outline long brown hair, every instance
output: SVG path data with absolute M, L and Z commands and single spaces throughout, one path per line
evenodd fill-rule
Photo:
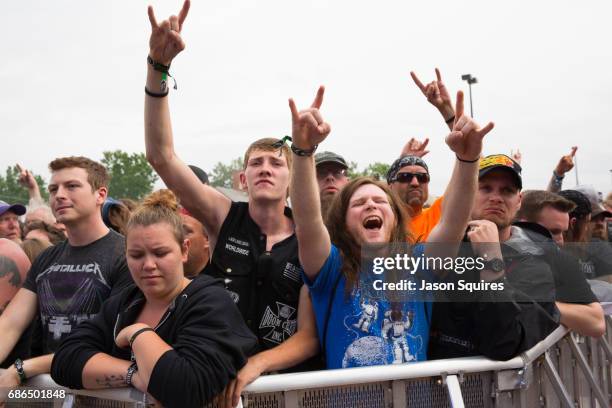
M 408 232 L 408 217 L 397 195 L 384 183 L 369 177 L 358 177 L 347 184 L 335 197 L 327 213 L 325 221 L 332 242 L 339 250 L 343 260 L 341 271 L 347 280 L 346 289 L 350 290 L 358 284 L 361 264 L 361 246 L 349 232 L 346 223 L 346 217 L 351 197 L 361 187 L 368 184 L 372 184 L 384 191 L 395 216 L 395 223 L 389 241 L 391 243 L 405 243 Z

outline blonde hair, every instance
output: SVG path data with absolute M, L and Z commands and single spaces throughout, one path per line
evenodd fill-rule
M 288 168 L 291 168 L 292 161 L 292 157 L 289 146 L 285 142 L 279 147 L 276 145 L 283 139 L 269 138 L 263 138 L 254 142 L 250 145 L 245 153 L 243 161 L 243 170 L 245 170 L 247 166 L 249 158 L 251 153 L 256 150 L 265 151 L 280 151 L 280 155 L 285 156 Z
M 179 204 L 177 199 L 173 192 L 167 189 L 163 189 L 154 192 L 144 198 L 141 204 L 132 213 L 127 224 L 126 231 L 126 235 L 134 226 L 147 226 L 160 223 L 166 223 L 171 226 L 174 236 L 179 245 L 183 244 L 185 235 L 182 225 L 182 220 L 178 212 Z

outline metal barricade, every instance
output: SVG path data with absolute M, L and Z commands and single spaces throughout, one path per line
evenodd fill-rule
M 480 357 L 473 357 L 431 361 L 398 365 L 369 367 L 263 376 L 248 386 L 243 394 L 243 403 L 245 408 L 349 408 L 450 407 L 454 408 L 473 407 L 495 408 L 568 407 L 603 408 L 612 406 L 612 316 L 606 316 L 607 333 L 600 339 L 588 338 L 571 333 L 561 326 L 530 350 L 508 361 L 494 361 Z M 26 401 L 8 400 L 7 407 L 40 407 L 69 408 L 73 407 L 110 408 L 145 407 L 149 405 L 145 395 L 133 389 L 124 388 L 95 391 L 65 389 L 66 399 L 50 401 Z M 47 374 L 30 379 L 26 386 L 37 389 L 63 389 L 55 384 Z M 217 408 L 212 403 L 206 408 Z

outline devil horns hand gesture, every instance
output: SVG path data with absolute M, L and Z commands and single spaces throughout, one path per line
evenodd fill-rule
M 446 138 L 446 143 L 455 154 L 460 161 L 476 161 L 480 156 L 482 149 L 482 141 L 485 135 L 493 129 L 494 125 L 491 121 L 485 127 L 481 128 L 472 118 L 464 115 L 463 91 L 458 91 L 455 112 L 455 120 L 451 132 Z
M 150 57 L 155 61 L 164 65 L 169 65 L 175 56 L 185 48 L 185 44 L 180 34 L 181 32 L 190 7 L 190 0 L 185 0 L 182 8 L 178 16 L 174 15 L 158 24 L 152 6 L 148 6 L 148 15 L 152 30 L 149 42 L 150 46 Z
M 331 128 L 329 124 L 325 122 L 319 110 L 322 104 L 325 89 L 322 85 L 318 90 L 317 94 L 313 102 L 309 108 L 300 111 L 299 112 L 293 99 L 289 99 L 289 105 L 292 117 L 292 139 L 293 143 L 298 149 L 309 150 L 313 149 L 324 140 L 329 135 Z

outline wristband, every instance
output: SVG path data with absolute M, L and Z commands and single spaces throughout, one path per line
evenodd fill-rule
M 131 336 L 129 340 L 129 345 L 131 349 L 132 347 L 132 346 L 137 337 L 141 334 L 148 331 L 153 331 L 155 330 L 149 327 L 145 327 L 138 330 Z
M 452 116 L 448 119 L 445 120 L 445 123 L 449 124 L 453 122 L 455 119 L 455 115 Z
M 156 71 L 168 74 L 170 68 L 170 64 L 167 65 L 167 66 L 155 61 L 149 56 L 147 56 L 147 61 L 149 65 L 152 65 L 153 69 Z
M 14 366 L 18 375 L 20 384 L 21 386 L 27 379 L 27 377 L 24 371 L 23 366 L 23 361 L 19 358 L 17 358 L 14 363 Z
M 136 362 L 133 362 L 129 367 L 127 370 L 126 376 L 125 378 L 125 382 L 127 386 L 131 386 L 132 384 L 132 378 L 134 374 L 138 369 Z
M 169 76 L 173 79 L 174 83 L 174 89 L 177 90 L 177 84 L 175 78 L 169 73 L 170 65 L 171 64 L 165 65 L 159 62 L 153 60 L 149 55 L 147 58 L 147 63 L 152 66 L 155 71 L 162 73 L 162 78 L 160 86 L 162 91 L 167 90 L 167 77 Z
M 169 92 L 168 88 L 164 93 L 155 93 L 148 90 L 145 85 L 145 94 L 151 97 L 160 98 L 166 97 L 169 93 Z
M 556 181 L 562 181 L 564 179 L 565 175 L 558 175 L 553 169 L 553 177 L 554 177 Z
M 466 160 L 462 159 L 458 156 L 456 154 L 456 159 L 461 162 L 468 163 L 475 163 L 479 161 L 480 159 L 480 157 L 474 160 Z
M 291 147 L 292 152 L 298 156 L 305 157 L 309 157 L 313 155 L 316 150 L 318 146 L 318 145 L 313 146 L 311 149 L 307 150 L 296 147 L 295 144 L 292 144 Z

